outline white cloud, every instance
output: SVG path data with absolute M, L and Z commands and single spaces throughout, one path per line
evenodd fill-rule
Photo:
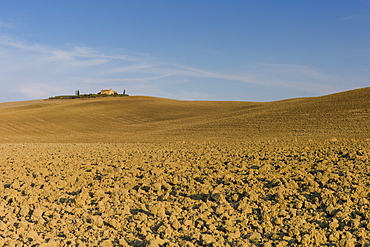
M 345 20 L 351 20 L 366 21 L 370 20 L 370 16 L 368 15 L 356 14 L 352 14 L 354 15 L 350 15 L 343 18 Z
M 207 78 L 219 80 L 223 80 L 227 82 L 231 81 L 235 81 L 264 86 L 274 86 L 307 92 L 314 94 L 324 94 L 341 90 L 342 89 L 335 85 L 340 81 L 340 78 L 325 74 L 314 68 L 307 66 L 291 64 L 273 64 L 261 63 L 263 64 L 258 64 L 251 70 L 249 69 L 245 71 L 235 74 L 219 73 L 211 71 L 202 70 L 186 66 L 175 64 L 171 68 L 163 66 L 159 68 L 155 68 L 156 72 L 166 73 L 173 76 L 196 77 L 203 78 Z
M 50 59 L 61 60 L 71 60 L 80 58 L 84 58 L 89 59 L 89 58 L 98 59 L 103 59 L 118 60 L 127 61 L 131 62 L 136 60 L 135 59 L 120 55 L 119 56 L 113 55 L 107 55 L 98 53 L 92 48 L 84 46 L 73 46 L 69 49 L 65 48 L 63 49 L 54 48 L 36 43 L 35 44 L 31 44 L 24 42 L 18 40 L 10 36 L 0 36 L 0 46 L 7 47 L 14 49 L 19 52 L 32 52 L 42 54 L 46 56 Z
M 306 65 L 288 64 L 259 63 L 248 69 L 245 73 L 249 75 L 253 75 L 253 77 L 250 81 L 251 83 L 272 86 L 278 86 L 289 89 L 307 92 L 314 94 L 324 94 L 339 91 L 340 87 L 336 86 L 344 79 L 324 73 L 317 69 Z
M 129 72 L 142 71 L 155 66 L 152 64 L 132 64 L 134 65 L 121 66 L 123 67 L 116 68 L 110 72 L 120 73 Z
M 0 45 L 11 48 L 16 49 L 20 51 L 30 51 L 42 53 L 48 53 L 49 49 L 45 46 L 43 46 L 39 44 L 28 44 L 24 42 L 22 42 L 16 39 L 11 36 L 5 35 L 4 35 L 0 37 Z
M 154 73 L 160 73 L 169 75 L 174 76 L 197 77 L 200 78 L 208 78 L 212 79 L 238 81 L 251 83 L 251 80 L 254 78 L 251 76 L 247 76 L 235 75 L 223 73 L 219 73 L 211 71 L 202 70 L 190 67 L 177 64 L 164 64 L 160 67 L 154 67 L 153 70 L 148 70 L 153 72 Z
M 55 51 L 51 51 L 51 55 L 49 59 L 51 60 L 68 61 L 72 61 L 74 57 L 74 55 L 72 53 L 61 50 L 53 50 Z
M 168 75 L 164 75 L 162 76 L 143 77 L 139 78 L 109 78 L 91 79 L 87 79 L 83 82 L 91 83 L 95 83 L 98 84 L 103 83 L 118 82 L 137 83 L 148 83 L 154 80 L 155 80 L 163 78 L 168 77 Z
M 247 67 L 235 74 L 211 71 L 153 59 L 117 54 L 103 54 L 92 48 L 81 45 L 68 45 L 63 48 L 56 48 L 40 44 L 32 44 L 20 41 L 12 37 L 4 37 L 0 38 L 0 82 L 3 90 L 15 91 L 30 99 L 50 96 L 62 93 L 66 91 L 72 92 L 78 88 L 95 91 L 103 88 L 117 86 L 117 91 L 130 85 L 130 91 L 136 94 L 144 94 L 187 99 L 208 99 L 212 97 L 206 92 L 194 90 L 189 92 L 185 89 L 184 82 L 195 80 L 200 83 L 209 83 L 205 88 L 214 86 L 209 82 L 213 80 L 215 84 L 223 83 L 227 84 L 234 81 L 257 85 L 278 87 L 292 90 L 308 92 L 312 94 L 324 94 L 339 91 L 343 88 L 337 87 L 337 83 L 344 80 L 324 73 L 319 70 L 309 66 L 293 64 L 278 64 L 260 63 Z M 178 84 L 177 91 L 167 92 L 166 85 L 172 79 L 171 85 Z
M 49 84 L 41 83 L 36 83 L 28 82 L 27 84 L 21 85 L 18 89 L 18 91 L 25 95 L 26 97 L 35 99 L 46 98 L 61 91 L 62 90 L 61 88 L 57 86 L 53 86 Z
M 12 29 L 17 28 L 11 23 L 7 22 L 3 20 L 0 20 L 0 28 L 7 28 Z

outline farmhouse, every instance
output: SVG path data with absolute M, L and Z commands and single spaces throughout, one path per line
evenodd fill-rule
M 113 89 L 105 89 L 101 90 L 98 94 L 103 94 L 110 95 L 119 94 L 117 92 L 112 90 Z

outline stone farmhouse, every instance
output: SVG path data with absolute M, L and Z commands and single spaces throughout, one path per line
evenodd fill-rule
M 103 94 L 110 95 L 119 94 L 117 92 L 112 90 L 113 89 L 105 89 L 101 90 L 98 94 Z

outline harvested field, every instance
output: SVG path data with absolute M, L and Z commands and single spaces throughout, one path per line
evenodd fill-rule
M 158 144 L 1 144 L 0 239 L 1 246 L 205 246 L 366 246 L 370 241 L 370 145 L 367 141 L 334 140 L 315 142 L 186 143 Z
M 0 143 L 53 143 L 57 142 L 72 143 L 93 142 L 97 143 L 149 142 L 155 143 L 160 142 L 187 141 L 241 141 L 281 139 L 314 139 L 347 138 L 364 139 L 369 138 L 370 128 L 370 87 L 336 94 L 313 98 L 303 98 L 264 103 L 246 102 L 192 101 L 181 101 L 150 97 L 134 96 L 114 98 L 60 100 L 40 100 L 25 102 L 0 103 Z
M 354 246 L 370 246 L 370 92 L 370 87 L 316 98 L 295 99 L 265 103 L 241 102 L 196 102 L 171 100 L 148 97 L 127 97 L 118 99 L 54 100 L 0 103 L 0 246 L 236 246 Z

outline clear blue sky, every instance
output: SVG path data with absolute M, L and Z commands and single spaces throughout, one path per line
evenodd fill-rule
M 278 1 L 274 0 L 160 0 L 156 1 L 146 0 L 69 0 L 61 1 L 39 0 L 0 1 L 0 102 L 38 99 L 56 95 L 73 94 L 78 89 L 83 93 L 95 93 L 103 89 L 113 89 L 121 93 L 124 88 L 129 95 L 147 95 L 177 99 L 267 101 L 306 96 L 316 96 L 370 86 L 370 0 L 311 0 L 307 1 L 287 0 Z

